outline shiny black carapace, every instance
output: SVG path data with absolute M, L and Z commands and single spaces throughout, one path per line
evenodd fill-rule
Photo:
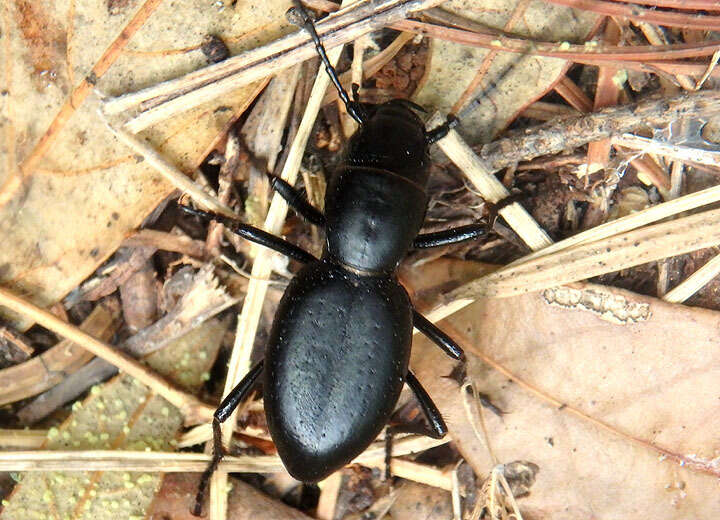
M 272 185 L 303 218 L 325 228 L 327 240 L 320 260 L 294 245 L 258 229 L 232 220 L 185 207 L 191 213 L 220 221 L 240 235 L 306 264 L 290 283 L 280 303 L 269 338 L 264 360 L 257 364 L 222 403 L 214 415 L 214 459 L 205 474 L 198 495 L 197 515 L 208 479 L 223 455 L 220 428 L 263 373 L 264 403 L 269 430 L 282 461 L 291 475 L 304 482 L 315 482 L 340 469 L 368 447 L 388 422 L 405 383 L 413 390 L 429 422 L 428 434 L 440 438 L 447 432 L 440 413 L 408 367 L 413 327 L 417 327 L 456 360 L 464 355 L 457 344 L 416 311 L 396 276 L 397 266 L 411 248 L 428 248 L 472 239 L 484 233 L 484 225 L 471 225 L 436 233 L 418 235 L 424 219 L 428 198 L 426 188 L 429 172 L 428 146 L 447 132 L 451 122 L 427 133 L 411 102 L 396 99 L 377 106 L 350 101 L 328 61 L 312 22 L 300 5 L 296 12 L 310 34 L 350 113 L 361 125 L 349 141 L 341 165 L 331 178 L 326 195 L 324 215 L 310 205 L 301 194 L 283 180 L 272 177 Z

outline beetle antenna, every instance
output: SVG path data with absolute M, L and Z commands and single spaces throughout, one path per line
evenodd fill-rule
M 350 97 L 338 78 L 337 71 L 330 62 L 323 44 L 317 32 L 312 18 L 299 0 L 294 0 L 295 8 L 291 8 L 286 15 L 290 23 L 303 27 L 310 35 L 314 43 L 321 60 L 333 84 L 338 92 L 339 97 L 345 105 L 349 115 L 361 125 L 367 120 L 367 116 L 361 104 L 356 99 L 351 101 Z

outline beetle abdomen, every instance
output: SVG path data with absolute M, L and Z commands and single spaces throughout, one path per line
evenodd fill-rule
M 307 266 L 292 280 L 281 301 L 269 340 L 265 364 L 265 406 L 269 429 L 280 456 L 291 475 L 302 481 L 318 481 L 345 465 L 367 447 L 384 427 L 398 400 L 407 371 L 412 331 L 412 317 L 409 299 L 405 291 L 396 281 L 389 278 L 356 276 L 326 262 L 318 262 Z

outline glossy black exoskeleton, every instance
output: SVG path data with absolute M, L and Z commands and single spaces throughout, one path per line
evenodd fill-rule
M 484 232 L 484 225 L 472 225 L 418 236 L 428 203 L 429 145 L 447 132 L 451 122 L 427 133 L 411 102 L 397 99 L 375 106 L 350 101 L 327 59 L 314 27 L 301 6 L 297 9 L 350 113 L 361 125 L 349 140 L 340 168 L 334 174 L 326 191 L 325 216 L 311 206 L 294 188 L 278 178 L 271 178 L 272 185 L 303 218 L 326 229 L 326 245 L 320 259 L 273 235 L 229 219 L 186 208 L 191 213 L 219 220 L 241 236 L 276 250 L 306 264 L 292 280 L 282 298 L 274 320 L 263 361 L 257 364 L 221 404 L 213 419 L 215 458 L 206 472 L 198 496 L 199 506 L 207 480 L 222 456 L 220 424 L 228 418 L 263 373 L 264 403 L 269 430 L 282 460 L 290 474 L 301 481 L 314 482 L 323 479 L 355 458 L 375 439 L 387 423 L 405 383 L 413 390 L 429 422 L 427 434 L 440 438 L 446 434 L 445 421 L 408 367 L 413 326 L 419 329 L 456 360 L 464 356 L 459 346 L 414 309 L 405 289 L 397 282 L 396 267 L 411 248 L 433 247 L 475 238 Z

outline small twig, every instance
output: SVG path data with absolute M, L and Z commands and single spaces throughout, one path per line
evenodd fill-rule
M 693 28 L 701 30 L 720 30 L 720 16 L 689 14 L 680 12 L 662 11 L 621 4 L 615 1 L 599 0 L 547 0 L 551 3 L 572 8 L 585 10 L 608 16 L 623 17 L 635 21 L 642 21 L 659 25 L 673 27 Z
M 678 145 L 627 133 L 619 135 L 612 136 L 612 144 L 635 150 L 660 155 L 672 160 L 702 164 L 715 167 L 720 167 L 720 151 L 716 150 L 711 150 L 682 145 Z
M 606 108 L 598 112 L 578 117 L 531 127 L 521 131 L 510 133 L 507 137 L 474 148 L 491 173 L 515 163 L 532 159 L 539 156 L 558 153 L 568 149 L 574 149 L 593 141 L 621 134 L 643 127 L 662 128 L 679 119 L 709 117 L 720 112 L 720 91 L 714 90 L 682 94 L 671 99 L 654 97 L 635 103 Z
M 720 41 L 696 43 L 685 43 L 662 45 L 628 46 L 600 45 L 540 42 L 535 40 L 499 34 L 495 30 L 480 32 L 415 20 L 403 20 L 390 25 L 395 29 L 419 34 L 468 46 L 486 48 L 491 50 L 565 59 L 578 63 L 611 66 L 617 67 L 623 63 L 634 62 L 644 63 L 649 62 L 653 63 L 702 56 L 712 56 L 720 47 Z
M 456 131 L 451 130 L 449 134 L 437 143 L 442 150 L 463 172 L 478 190 L 484 199 L 492 203 L 498 203 L 510 195 L 509 191 L 486 167 L 483 161 L 477 157 Z M 514 203 L 500 209 L 499 213 L 532 250 L 541 249 L 550 245 L 552 241 L 545 231 L 541 228 L 520 204 Z M 428 127 L 433 128 L 442 122 L 442 118 L 437 113 L 430 120 Z
M 161 395 L 180 410 L 188 423 L 209 420 L 214 410 L 192 395 L 180 390 L 150 369 L 126 354 L 115 349 L 111 346 L 96 339 L 75 326 L 62 321 L 47 311 L 17 296 L 5 288 L 0 288 L 0 305 L 20 314 L 24 317 L 68 339 L 116 366 L 120 370 L 137 379 Z

